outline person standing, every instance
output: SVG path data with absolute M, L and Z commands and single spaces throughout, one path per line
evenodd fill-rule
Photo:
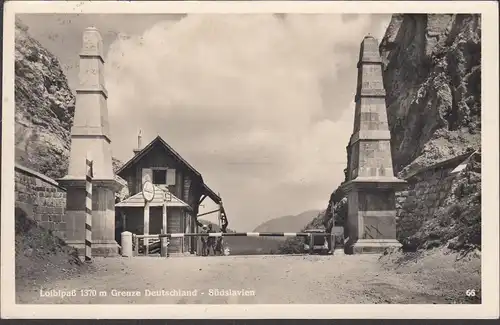
M 210 250 L 211 248 L 215 256 L 215 237 L 213 237 L 209 236 L 208 238 L 207 236 L 207 250 L 208 250 L 207 254 L 210 255 Z M 207 233 L 214 233 L 213 229 L 212 224 L 209 224 Z
M 207 240 L 208 240 L 207 236 L 200 236 L 200 238 L 202 245 L 202 256 L 207 256 Z M 206 234 L 208 231 L 208 229 L 206 225 L 203 225 L 201 230 L 200 233 L 202 234 Z
M 226 233 L 227 225 L 228 227 L 228 222 L 227 217 L 225 211 L 223 207 L 221 207 L 221 231 L 222 233 Z
M 221 232 L 226 234 L 227 230 L 228 222 L 226 214 L 224 209 L 221 205 L 221 214 L 220 218 L 221 222 Z M 223 237 L 222 236 L 216 239 L 218 240 L 216 241 L 214 253 L 219 253 L 219 255 L 223 255 L 223 251 L 224 243 Z

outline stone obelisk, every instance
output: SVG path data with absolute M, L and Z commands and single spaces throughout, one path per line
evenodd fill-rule
M 86 156 L 93 161 L 92 230 L 92 256 L 113 256 L 118 254 L 118 245 L 115 239 L 115 193 L 123 187 L 115 180 L 112 163 L 110 132 L 108 119 L 107 98 L 107 92 L 105 88 L 104 77 L 103 42 L 97 28 L 91 27 L 85 30 L 83 34 L 83 45 L 80 57 L 79 87 L 76 91 L 76 104 L 73 125 L 71 131 L 71 146 L 68 173 L 64 178 L 59 180 L 60 184 L 67 189 L 66 218 L 66 227 L 67 243 L 77 248 L 79 252 L 83 253 L 85 241 L 85 196 Z
M 348 239 L 346 246 L 346 253 L 379 253 L 390 247 L 402 247 L 396 238 L 396 216 L 395 191 L 406 186 L 405 181 L 399 179 L 394 176 L 390 143 L 391 137 L 388 125 L 384 86 L 382 76 L 382 63 L 377 40 L 370 36 L 366 36 L 361 44 L 358 66 L 358 74 L 357 91 L 355 97 L 355 108 L 354 129 L 349 142 L 349 159 L 347 171 L 347 181 L 341 186 L 347 194 L 348 202 L 348 216 L 347 225 Z

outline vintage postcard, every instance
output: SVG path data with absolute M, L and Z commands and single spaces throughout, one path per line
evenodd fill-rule
M 2 318 L 165 318 L 497 318 L 499 312 L 498 251 L 498 3 L 492 2 L 276 1 L 192 2 L 122 1 L 10 1 L 5 4 L 3 44 L 2 183 L 1 227 L 2 253 Z

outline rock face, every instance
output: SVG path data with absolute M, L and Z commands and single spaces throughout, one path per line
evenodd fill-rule
M 393 15 L 392 20 L 380 45 L 380 51 L 385 63 L 384 76 L 384 85 L 387 93 L 386 102 L 391 133 L 394 168 L 400 177 L 404 177 L 415 170 L 463 153 L 469 148 L 480 148 L 481 116 L 481 24 L 480 15 L 410 14 L 408 15 Z
M 337 188 L 332 194 L 329 201 L 327 208 L 323 215 L 323 221 L 322 223 L 329 232 L 335 226 L 343 226 L 345 221 L 347 218 L 347 198 L 345 192 L 341 188 Z
M 67 80 L 57 59 L 40 44 L 27 33 L 27 29 L 20 21 L 16 20 L 15 43 L 15 100 L 16 108 L 15 117 L 16 127 L 15 131 L 16 161 L 27 167 L 31 168 L 52 178 L 63 177 L 67 169 L 70 139 L 70 130 L 73 119 L 75 104 L 75 98 L 68 85 Z

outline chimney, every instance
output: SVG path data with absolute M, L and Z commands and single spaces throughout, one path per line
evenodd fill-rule
M 137 148 L 133 150 L 134 154 L 137 155 L 142 149 L 142 130 L 139 130 L 138 137 L 138 141 Z

